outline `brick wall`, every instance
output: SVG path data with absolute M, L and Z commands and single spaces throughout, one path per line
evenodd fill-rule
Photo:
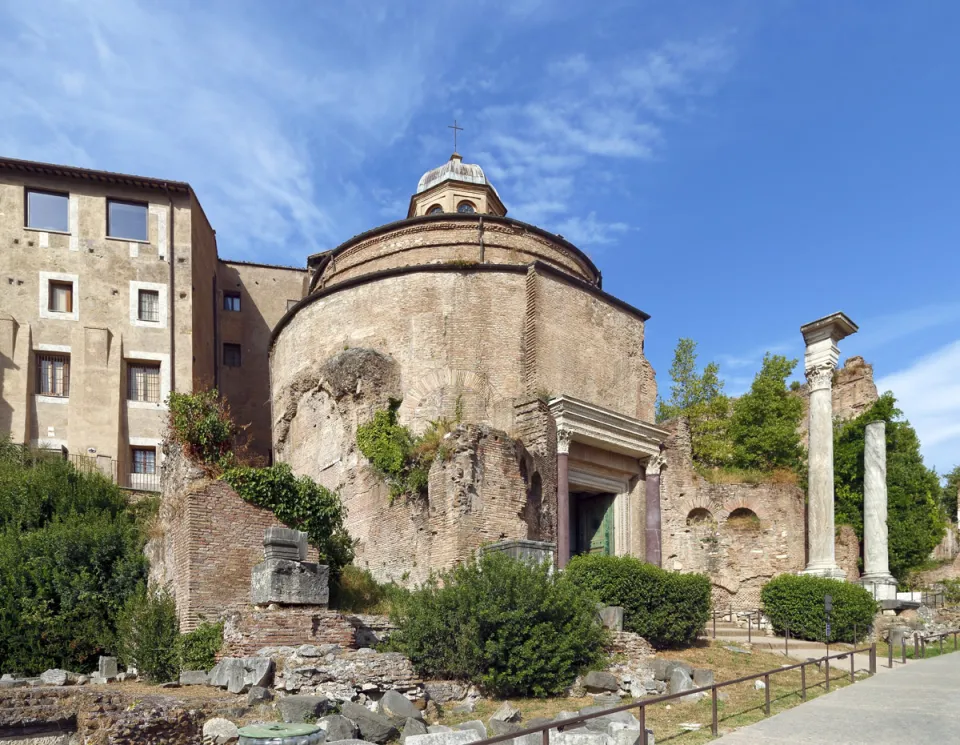
M 343 614 L 337 611 L 313 608 L 277 607 L 259 608 L 247 607 L 241 610 L 234 610 L 226 615 L 224 630 L 224 644 L 220 652 L 221 657 L 241 657 L 254 655 L 257 651 L 266 647 L 287 646 L 298 646 L 304 644 L 336 644 L 344 648 L 356 648 L 356 626 Z
M 847 581 L 853 582 L 861 577 L 858 564 L 860 557 L 860 545 L 854 528 L 849 525 L 838 525 L 835 541 L 835 556 L 837 565 L 845 572 Z
M 263 536 L 266 528 L 283 526 L 272 513 L 247 503 L 225 482 L 211 480 L 194 468 L 176 448 L 169 448 L 162 479 L 160 525 L 163 536 L 155 539 L 166 547 L 155 557 L 154 578 L 165 577 L 171 581 L 182 631 L 193 630 L 203 618 L 214 621 L 224 612 L 243 607 L 249 603 L 251 570 L 263 557 Z
M 804 496 L 800 487 L 789 484 L 711 484 L 694 472 L 690 451 L 689 430 L 684 420 L 675 420 L 665 425 L 673 432 L 667 443 L 667 465 L 661 476 L 661 501 L 663 540 L 663 567 L 670 570 L 706 573 L 712 579 L 714 605 L 718 608 L 750 609 L 758 607 L 761 585 L 780 573 L 801 571 L 805 565 L 805 541 Z M 730 519 L 733 511 L 746 509 L 756 515 L 757 521 Z

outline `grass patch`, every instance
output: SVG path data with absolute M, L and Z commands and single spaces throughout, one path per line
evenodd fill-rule
M 696 703 L 665 702 L 651 705 L 646 712 L 646 727 L 653 730 L 657 743 L 670 742 L 686 745 L 697 745 L 713 739 L 711 732 L 712 710 L 710 696 Z M 778 668 L 797 662 L 780 655 L 755 651 L 748 655 L 727 651 L 721 643 L 703 645 L 684 650 L 663 652 L 661 656 L 667 659 L 683 660 L 695 667 L 712 669 L 718 682 Z M 722 736 L 735 729 L 764 719 L 765 691 L 754 689 L 754 682 L 750 681 L 721 689 L 727 696 L 727 700 L 718 702 L 719 731 Z M 525 723 L 536 717 L 554 718 L 562 711 L 576 711 L 594 702 L 590 696 L 581 698 L 510 699 L 511 704 L 521 710 Z M 800 670 L 795 670 L 770 676 L 771 715 L 802 703 Z M 475 719 L 487 721 L 500 705 L 501 701 L 485 700 L 479 702 L 474 713 L 455 715 L 443 714 L 438 722 L 449 725 Z M 807 701 L 825 693 L 825 674 L 814 665 L 808 665 L 806 671 Z M 849 659 L 831 660 L 830 681 L 831 691 L 850 684 Z M 870 661 L 865 653 L 855 657 L 858 680 L 865 676 Z M 681 728 L 680 723 L 701 723 L 701 730 L 689 732 Z
M 696 471 L 708 482 L 718 484 L 787 484 L 796 485 L 800 482 L 797 473 L 792 470 L 784 468 L 779 468 L 771 470 L 747 469 L 740 469 L 731 467 L 717 468 L 709 468 L 697 466 Z

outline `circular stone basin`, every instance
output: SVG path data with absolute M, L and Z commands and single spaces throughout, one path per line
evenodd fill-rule
M 239 729 L 239 745 L 317 745 L 324 741 L 324 733 L 317 725 L 297 723 L 290 724 L 284 723 L 272 723 L 270 724 L 259 724 L 246 726 Z

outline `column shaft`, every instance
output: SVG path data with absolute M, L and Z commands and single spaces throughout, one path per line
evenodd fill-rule
M 569 483 L 568 474 L 568 453 L 557 453 L 557 566 L 561 569 L 565 567 L 569 560 L 571 553 Z
M 656 566 L 661 566 L 662 557 L 661 552 L 661 513 L 660 490 L 660 472 L 648 472 L 646 476 L 645 493 L 645 561 Z
M 889 572 L 888 540 L 885 423 L 881 421 L 868 424 L 865 431 L 864 462 L 864 581 L 877 582 L 893 582 Z

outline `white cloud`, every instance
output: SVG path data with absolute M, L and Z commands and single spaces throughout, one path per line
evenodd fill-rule
M 639 54 L 616 58 L 600 57 L 579 52 L 546 63 L 546 75 L 525 103 L 488 106 L 480 114 L 479 156 L 493 181 L 512 197 L 512 213 L 520 219 L 541 224 L 576 241 L 601 246 L 629 228 L 622 220 L 608 221 L 595 210 L 584 216 L 580 205 L 591 186 L 613 189 L 618 179 L 604 167 L 659 158 L 667 140 L 669 124 L 688 115 L 695 106 L 693 100 L 709 94 L 732 63 L 732 53 L 722 39 L 710 38 L 688 43 L 670 43 Z M 614 199 L 620 204 L 629 196 L 619 192 Z
M 941 473 L 960 463 L 960 339 L 918 360 L 903 370 L 884 376 L 876 381 L 879 392 L 892 391 L 898 401 L 898 406 L 917 430 L 928 465 L 935 465 Z
M 275 259 L 299 264 L 307 254 L 339 241 L 376 209 L 367 203 L 359 210 L 340 174 L 356 172 L 375 144 L 384 147 L 401 134 L 424 100 L 430 43 L 437 21 L 420 19 L 417 43 L 392 32 L 395 20 L 384 14 L 358 18 L 364 12 L 338 13 L 317 5 L 303 11 L 302 24 L 316 33 L 266 34 L 248 9 L 172 3 L 108 2 L 88 0 L 84 2 L 11 3 L 0 11 L 0 26 L 6 25 L 0 49 L 0 151 L 5 155 L 190 181 L 219 234 L 221 255 L 248 258 L 264 245 L 279 252 Z M 355 43 L 376 34 L 378 43 Z

